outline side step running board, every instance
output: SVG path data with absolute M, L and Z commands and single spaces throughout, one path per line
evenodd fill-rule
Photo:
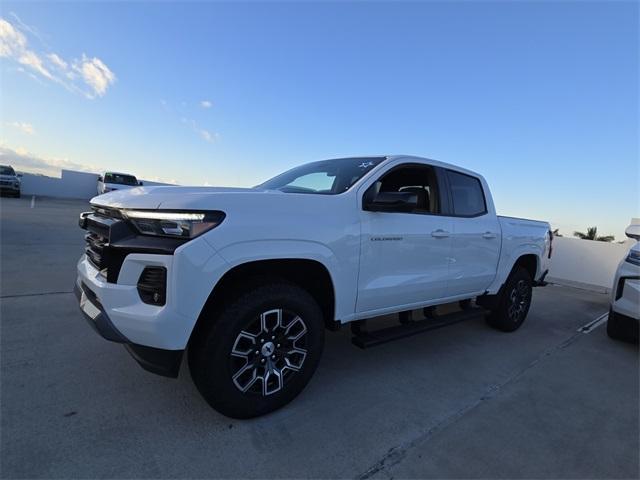
M 474 308 L 437 317 L 434 319 L 427 319 L 415 321 L 373 331 L 368 331 L 360 329 L 355 329 L 358 333 L 352 337 L 352 343 L 356 346 L 363 349 L 371 347 L 431 330 L 437 329 L 467 320 L 483 318 L 487 311 L 481 308 Z

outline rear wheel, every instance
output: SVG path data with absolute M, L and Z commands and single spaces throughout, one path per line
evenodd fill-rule
M 189 353 L 189 365 L 192 377 L 200 392 L 210 405 L 224 415 L 235 418 L 249 418 L 265 414 L 286 405 L 303 390 L 313 374 L 320 360 L 324 342 L 324 324 L 321 310 L 309 293 L 297 286 L 283 281 L 277 281 L 268 285 L 259 286 L 245 293 L 222 310 L 216 318 L 208 319 L 211 323 L 198 331 L 199 337 L 194 340 Z
M 496 305 L 492 308 L 487 319 L 488 324 L 497 329 L 506 332 L 511 332 L 517 330 L 525 320 L 531 304 L 533 283 L 530 275 L 527 270 L 522 267 L 519 267 L 511 273 L 503 287 Z

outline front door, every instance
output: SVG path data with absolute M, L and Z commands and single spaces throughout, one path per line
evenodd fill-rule
M 440 190 L 434 169 L 430 165 L 413 163 L 392 168 L 370 187 L 364 197 L 380 192 L 394 192 L 405 191 L 418 194 L 418 205 L 413 212 L 377 211 L 362 211 L 361 257 L 356 311 L 360 313 L 372 311 L 394 310 L 399 306 L 407 306 L 439 299 L 445 296 L 451 245 L 452 218 L 440 215 Z

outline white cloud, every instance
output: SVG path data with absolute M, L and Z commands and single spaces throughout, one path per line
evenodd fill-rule
M 209 143 L 214 143 L 221 137 L 218 133 L 202 128 L 197 124 L 195 120 L 186 116 L 181 116 L 176 118 L 178 118 L 179 122 L 186 126 L 191 128 L 200 138 Z M 166 100 L 160 98 L 160 103 L 165 110 L 169 112 L 172 110 Z M 198 104 L 203 108 L 208 108 L 212 106 L 212 102 L 204 100 Z M 185 104 L 185 102 L 181 102 L 181 104 Z
M 19 148 L 13 149 L 4 145 L 0 145 L 0 163 L 12 165 L 17 170 L 25 171 L 53 176 L 59 176 L 61 169 L 89 172 L 95 172 L 99 170 L 95 167 L 71 161 L 64 158 L 44 158 L 29 152 L 23 148 Z
M 214 143 L 219 137 L 218 133 L 208 131 L 208 130 L 201 128 L 196 124 L 195 120 L 191 120 L 189 121 L 185 118 L 181 118 L 181 122 L 187 124 L 185 123 L 190 123 L 193 130 L 195 132 L 204 140 L 209 143 Z
M 18 58 L 18 62 L 23 65 L 27 66 L 31 68 L 45 77 L 52 80 L 54 79 L 52 74 L 44 66 L 42 60 L 37 54 L 29 50 L 25 50 Z
M 208 131 L 204 129 L 201 129 L 197 131 L 203 139 L 208 142 L 211 143 L 215 140 L 214 139 L 211 133 Z
M 32 125 L 28 123 L 24 122 L 21 122 L 15 121 L 13 122 L 7 123 L 7 125 L 14 127 L 20 130 L 24 133 L 30 135 L 34 135 L 35 131 Z
M 98 58 L 94 57 L 89 59 L 84 53 L 81 60 L 74 62 L 73 69 L 81 75 L 87 85 L 89 85 L 93 91 L 93 95 L 103 96 L 105 94 L 108 87 L 115 82 L 116 78 L 112 71 Z
M 196 128 L 196 132 L 198 132 L 203 140 L 210 143 L 214 143 L 220 139 L 220 135 L 214 132 L 213 133 L 209 131 L 202 128 L 200 129 Z
M 116 76 L 102 60 L 96 57 L 89 58 L 84 53 L 80 59 L 68 62 L 55 52 L 38 52 L 30 48 L 23 30 L 35 36 L 43 43 L 41 38 L 35 29 L 24 24 L 13 14 L 17 22 L 17 26 L 4 19 L 0 18 L 0 57 L 9 58 L 22 65 L 28 67 L 29 71 L 24 71 L 32 76 L 34 72 L 46 79 L 62 85 L 69 91 L 82 94 L 89 98 L 102 97 L 116 80 Z
M 10 12 L 10 16 L 14 18 L 21 30 L 26 31 L 30 34 L 37 38 L 41 44 L 45 46 L 47 49 L 51 49 L 40 33 L 36 28 L 28 25 L 23 22 L 14 12 Z
M 27 40 L 24 34 L 12 26 L 12 24 L 5 20 L 0 18 L 0 57 L 12 58 L 19 63 L 29 67 L 47 78 L 52 79 L 52 75 L 44 66 L 41 58 L 33 51 L 27 48 Z
M 96 174 L 105 170 L 103 167 L 79 163 L 65 158 L 59 158 L 53 157 L 45 158 L 30 152 L 27 149 L 19 147 L 14 149 L 0 141 L 0 164 L 6 164 L 12 166 L 19 171 L 57 177 L 61 177 L 61 170 L 69 170 Z M 138 176 L 139 179 L 170 184 L 178 184 L 177 179 L 167 179 L 157 176 L 142 177 Z
M 10 23 L 5 20 L 0 18 L 0 57 L 6 57 L 17 56 L 26 49 L 27 42 L 25 36 L 19 31 L 15 29 Z
M 52 64 L 59 69 L 65 71 L 68 67 L 68 63 L 56 54 L 54 53 L 49 53 L 51 54 L 47 54 L 47 57 Z

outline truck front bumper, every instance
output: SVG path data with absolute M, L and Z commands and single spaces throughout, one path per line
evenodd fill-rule
M 74 292 L 79 302 L 80 309 L 90 326 L 106 340 L 124 344 L 127 350 L 140 365 L 145 370 L 161 375 L 174 378 L 178 376 L 184 350 L 166 350 L 132 343 L 114 326 L 94 292 L 79 279 L 74 288 Z
M 0 193 L 6 193 L 17 194 L 21 192 L 21 188 L 20 185 L 16 186 L 11 184 L 0 184 Z
M 184 351 L 184 343 L 179 339 L 185 334 L 180 331 L 187 322 L 185 317 L 176 311 L 170 293 L 166 305 L 160 306 L 145 304 L 141 299 L 135 284 L 145 266 L 162 266 L 171 271 L 174 256 L 166 255 L 133 254 L 128 256 L 124 264 L 122 277 L 133 279 L 123 284 L 108 283 L 106 279 L 88 259 L 86 255 L 82 256 L 78 263 L 77 270 L 78 275 L 74 289 L 82 313 L 93 329 L 107 340 L 124 344 L 128 351 L 144 369 L 164 376 L 177 377 Z

